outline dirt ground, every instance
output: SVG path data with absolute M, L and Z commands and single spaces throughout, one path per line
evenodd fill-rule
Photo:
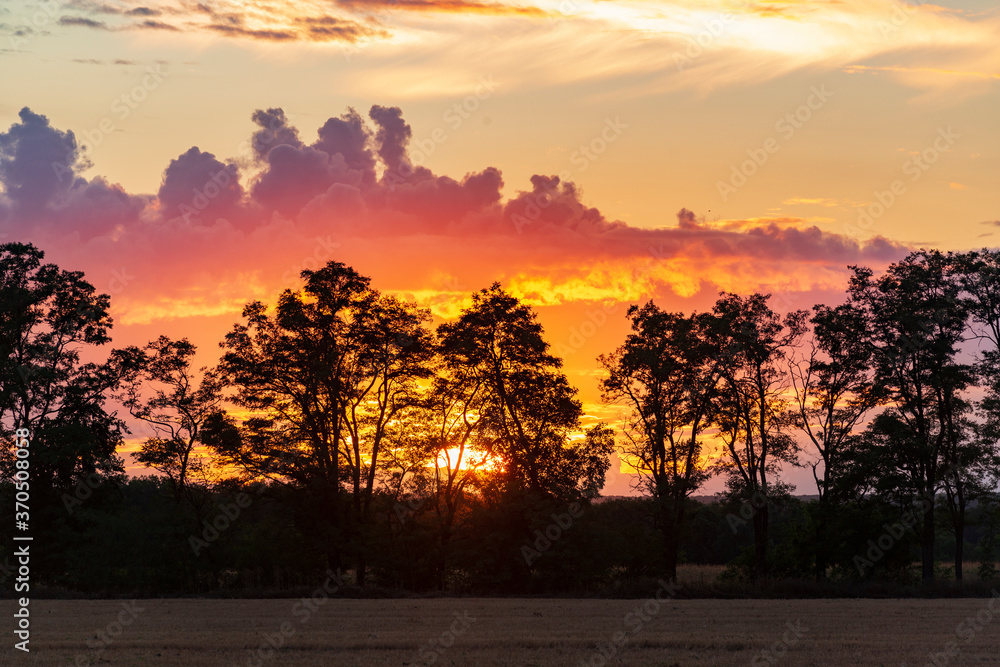
M 120 665 L 209 666 L 433 665 L 642 666 L 749 665 L 938 665 L 1000 665 L 1000 600 L 973 599 L 935 600 L 673 600 L 661 593 L 662 600 L 441 599 L 419 600 L 356 600 L 352 599 L 252 600 L 31 601 L 30 654 L 13 649 L 13 600 L 3 600 L 7 645 L 0 650 L 1 665 Z

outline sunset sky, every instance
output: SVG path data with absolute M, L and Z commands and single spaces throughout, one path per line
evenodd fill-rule
M 623 341 L 627 305 L 652 298 L 663 307 L 687 311 L 708 308 L 720 290 L 774 292 L 777 310 L 840 300 L 850 263 L 881 267 L 917 246 L 963 249 L 997 245 L 1000 217 L 1000 7 L 986 0 L 925 4 L 883 0 L 776 1 L 554 0 L 510 4 L 488 0 L 168 1 L 81 0 L 37 2 L 2 1 L 0 14 L 0 239 L 33 241 L 63 268 L 82 270 L 99 289 L 112 294 L 116 345 L 140 344 L 162 333 L 198 343 L 201 363 L 211 364 L 244 303 L 299 285 L 298 272 L 335 258 L 372 277 L 374 287 L 415 299 L 441 319 L 455 316 L 470 293 L 496 280 L 534 306 L 583 401 L 589 420 L 615 419 L 616 409 L 599 406 L 597 357 Z M 628 477 L 614 472 L 604 493 L 626 493 Z M 799 494 L 813 492 L 808 472 L 794 471 Z

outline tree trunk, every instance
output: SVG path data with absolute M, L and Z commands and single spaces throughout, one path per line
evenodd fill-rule
M 825 497 L 821 497 L 818 502 L 817 510 L 818 514 L 817 518 L 815 544 L 816 549 L 815 556 L 815 578 L 817 582 L 825 581 L 826 577 L 828 548 L 827 542 L 829 533 L 829 522 L 827 502 Z
M 675 582 L 677 579 L 677 567 L 679 547 L 679 540 L 676 531 L 665 523 L 662 528 L 664 538 L 665 552 L 665 574 L 668 582 Z
M 366 559 L 363 553 L 358 556 L 356 567 L 356 583 L 360 588 L 365 586 L 367 566 Z
M 335 572 L 340 571 L 342 567 L 342 563 L 340 549 L 335 546 L 331 546 L 326 550 L 327 554 L 328 567 Z
M 753 521 L 754 535 L 754 569 L 753 576 L 755 581 L 760 582 L 765 581 L 767 574 L 767 554 L 768 510 L 768 506 L 766 503 L 754 513 Z
M 964 501 L 960 499 L 958 510 L 956 514 L 954 522 L 955 532 L 955 559 L 954 563 L 955 567 L 955 581 L 963 581 L 964 543 L 965 513 L 965 508 Z
M 921 539 L 922 571 L 922 580 L 925 585 L 932 585 L 934 581 L 934 555 L 935 533 L 934 512 L 933 495 L 924 510 L 923 521 L 923 529 Z
M 661 525 L 664 536 L 666 574 L 668 582 L 675 582 L 677 578 L 677 567 L 679 559 L 680 535 L 685 515 L 685 498 L 671 498 L 671 505 L 664 508 L 663 516 Z
M 440 551 L 438 557 L 437 567 L 438 573 L 438 589 L 444 592 L 446 585 L 446 577 L 448 556 L 451 534 L 450 526 L 445 526 L 440 539 Z

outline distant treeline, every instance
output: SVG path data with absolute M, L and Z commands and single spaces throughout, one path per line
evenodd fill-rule
M 110 297 L 98 293 L 82 274 L 44 263 L 42 251 L 25 243 L 0 244 L 0 428 L 4 432 L 2 502 L 13 519 L 16 493 L 29 494 L 33 586 L 93 594 L 201 594 L 220 591 L 281 591 L 310 586 L 328 570 L 346 571 L 357 589 L 499 593 L 628 593 L 642 581 L 676 578 L 679 563 L 726 564 L 725 580 L 764 589 L 778 579 L 815 580 L 817 587 L 882 582 L 931 585 L 938 576 L 963 580 L 963 562 L 977 562 L 979 579 L 994 580 L 1000 537 L 997 485 L 1000 472 L 1000 252 L 915 252 L 880 274 L 853 266 L 844 304 L 779 314 L 765 294 L 722 294 L 711 310 L 690 315 L 662 310 L 652 302 L 627 309 L 631 331 L 618 349 L 601 356 L 603 400 L 627 407 L 625 422 L 582 428 L 583 409 L 531 308 L 496 284 L 475 293 L 457 318 L 432 327 L 429 311 L 373 289 L 368 278 L 339 262 L 303 274 L 304 288 L 284 291 L 273 306 L 253 301 L 223 341 L 221 362 L 213 368 L 193 368 L 194 345 L 162 336 L 145 346 L 94 352 L 111 341 Z M 644 498 L 600 500 L 599 493 L 614 452 L 636 469 Z M 159 475 L 128 479 L 118 451 L 128 433 L 125 412 L 148 433 L 135 459 Z M 791 465 L 811 465 L 817 500 L 794 498 L 781 470 Z M 692 500 L 712 475 L 725 475 L 728 491 L 711 504 Z M 9 520 L 0 547 L 0 576 L 13 577 Z M 28 464 L 17 462 L 14 432 L 30 441 Z

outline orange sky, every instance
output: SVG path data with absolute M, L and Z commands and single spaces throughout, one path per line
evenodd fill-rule
M 1000 130 L 995 122 L 1000 74 L 1000 12 L 988 1 L 923 4 L 883 0 L 805 1 L 550 0 L 539 2 L 342 0 L 338 2 L 134 2 L 122 0 L 44 0 L 0 6 L 0 89 L 0 236 L 34 242 L 65 268 L 82 269 L 97 287 L 112 294 L 116 345 L 141 343 L 160 334 L 192 338 L 209 364 L 244 303 L 297 284 L 297 272 L 334 258 L 372 276 L 375 287 L 417 299 L 440 319 L 453 317 L 471 292 L 498 280 L 534 306 L 585 403 L 589 422 L 616 414 L 598 403 L 596 357 L 622 342 L 627 305 L 650 298 L 675 309 L 707 308 L 719 290 L 776 292 L 779 310 L 839 300 L 849 263 L 883 266 L 912 247 L 970 248 L 993 244 L 1000 217 Z M 625 493 L 628 479 L 616 473 L 604 492 Z M 803 493 L 811 490 L 807 474 L 791 473 Z

